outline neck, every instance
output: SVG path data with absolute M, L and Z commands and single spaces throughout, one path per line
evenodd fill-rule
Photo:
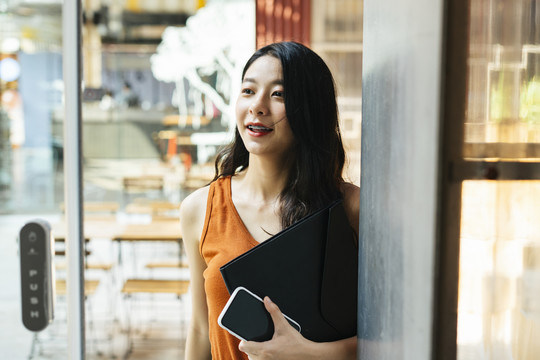
M 286 184 L 289 172 L 290 165 L 285 162 L 269 161 L 263 158 L 255 156 L 250 156 L 250 164 L 240 180 L 242 184 L 241 187 L 243 195 L 247 196 L 255 201 L 259 201 L 267 203 L 275 202 L 279 197 Z

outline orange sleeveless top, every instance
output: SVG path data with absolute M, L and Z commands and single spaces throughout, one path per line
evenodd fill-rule
M 219 270 L 221 266 L 257 245 L 257 241 L 251 236 L 240 217 L 232 201 L 231 192 L 231 176 L 216 180 L 210 185 L 205 220 L 200 242 L 200 252 L 206 263 L 207 267 L 203 273 L 205 284 L 205 289 L 208 307 L 209 329 L 209 335 L 213 360 L 248 359 L 247 355 L 238 349 L 239 340 L 220 327 L 218 323 L 218 317 L 230 297 Z

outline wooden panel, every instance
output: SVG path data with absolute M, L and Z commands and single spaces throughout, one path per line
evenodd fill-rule
M 161 261 L 157 262 L 153 262 L 146 264 L 146 268 L 152 269 L 161 268 L 188 268 L 188 264 L 186 262 L 172 261 Z
M 256 0 L 256 36 L 257 48 L 274 42 L 294 40 L 309 46 L 310 42 L 311 24 L 311 0 Z
M 170 293 L 180 295 L 187 293 L 189 285 L 189 280 L 168 280 L 146 279 L 128 279 L 123 285 L 122 292 L 127 294 L 138 293 Z
M 85 295 L 88 296 L 94 294 L 99 284 L 99 280 L 85 280 L 85 284 L 84 289 Z M 62 296 L 66 295 L 67 286 L 66 284 L 66 280 L 62 279 L 58 279 L 57 281 L 56 279 L 56 294 L 60 296 Z

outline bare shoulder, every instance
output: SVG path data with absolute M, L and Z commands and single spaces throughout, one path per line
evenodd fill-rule
M 206 208 L 207 199 L 209 191 L 210 186 L 206 186 L 196 190 L 190 194 L 182 201 L 180 209 L 181 213 L 185 215 L 190 216 L 193 211 L 200 210 L 200 208 Z
M 344 201 L 344 207 L 347 214 L 348 219 L 350 223 L 356 231 L 358 231 L 359 223 L 360 192 L 360 188 L 352 183 L 343 182 L 341 186 L 341 191 L 343 195 Z
M 182 235 L 185 240 L 192 241 L 198 241 L 202 232 L 206 211 L 207 200 L 209 191 L 209 186 L 206 186 L 195 191 L 186 197 L 182 202 L 180 208 L 180 222 L 182 231 Z

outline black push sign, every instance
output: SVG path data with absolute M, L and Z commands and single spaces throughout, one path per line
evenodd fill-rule
M 46 328 L 49 323 L 53 320 L 54 298 L 53 246 L 54 246 L 49 224 L 41 220 L 37 220 L 25 224 L 19 232 L 21 282 L 22 318 L 24 326 L 29 330 L 34 331 L 40 331 Z

